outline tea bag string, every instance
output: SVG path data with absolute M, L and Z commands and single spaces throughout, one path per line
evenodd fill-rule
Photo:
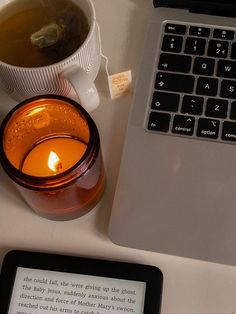
M 108 66 L 109 59 L 103 54 L 102 49 L 101 37 L 99 24 L 95 21 L 97 25 L 98 31 L 98 39 L 100 42 L 100 52 L 101 58 L 102 56 L 105 61 L 105 67 L 108 81 L 108 85 L 110 93 L 111 99 L 114 99 L 120 97 L 131 90 L 131 85 L 132 79 L 131 70 L 129 70 L 118 73 L 111 75 L 109 75 Z
M 109 78 L 110 75 L 108 69 L 108 65 L 109 61 L 108 57 L 103 54 L 102 49 L 102 45 L 101 36 L 100 27 L 97 21 L 96 21 L 98 32 L 98 37 L 100 44 L 100 52 L 101 56 L 105 61 L 105 67 L 106 73 Z

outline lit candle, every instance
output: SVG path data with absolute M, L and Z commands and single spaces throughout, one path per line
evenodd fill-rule
M 90 116 L 79 104 L 72 100 L 61 96 L 53 95 L 45 95 L 26 100 L 11 110 L 5 118 L 0 127 L 0 161 L 5 171 L 15 183 L 17 187 L 27 204 L 38 214 L 49 219 L 60 220 L 66 220 L 80 217 L 93 208 L 101 198 L 105 185 L 105 175 L 101 151 L 99 134 L 96 125 Z
M 63 172 L 75 165 L 82 157 L 86 151 L 87 145 L 76 139 L 63 137 L 57 137 L 55 138 L 47 139 L 36 145 L 26 156 L 23 162 L 22 168 L 22 172 L 34 176 L 42 177 L 55 175 Z

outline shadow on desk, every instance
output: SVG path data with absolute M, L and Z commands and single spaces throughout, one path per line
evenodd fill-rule
M 0 188 L 1 192 L 1 195 L 5 195 L 3 196 L 15 202 L 19 202 L 19 200 L 21 197 L 16 187 L 9 177 L 7 175 L 1 166 L 0 165 L 0 170 L 1 184 Z
M 3 246 L 5 247 L 0 246 L 0 270 L 1 268 L 4 257 L 7 253 L 8 252 L 12 249 L 8 247 Z

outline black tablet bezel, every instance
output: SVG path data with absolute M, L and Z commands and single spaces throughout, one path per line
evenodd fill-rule
M 153 266 L 140 264 L 121 262 L 104 260 L 62 255 L 26 251 L 14 250 L 7 253 L 3 261 L 2 268 L 0 274 L 0 314 L 7 314 L 9 307 L 15 279 L 16 272 L 18 267 L 30 268 L 43 270 L 47 270 L 80 274 L 112 278 L 131 280 L 145 282 L 146 286 L 144 308 L 143 314 L 156 314 L 160 313 L 161 307 L 161 301 L 163 281 L 163 275 L 159 268 Z

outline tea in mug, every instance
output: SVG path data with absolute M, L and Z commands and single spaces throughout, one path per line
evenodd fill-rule
M 73 1 L 69 0 L 15 0 L 6 5 L 0 12 L 0 61 L 16 66 L 25 67 L 38 67 L 45 66 L 59 62 L 74 53 L 84 42 L 89 32 L 89 23 L 84 13 Z

